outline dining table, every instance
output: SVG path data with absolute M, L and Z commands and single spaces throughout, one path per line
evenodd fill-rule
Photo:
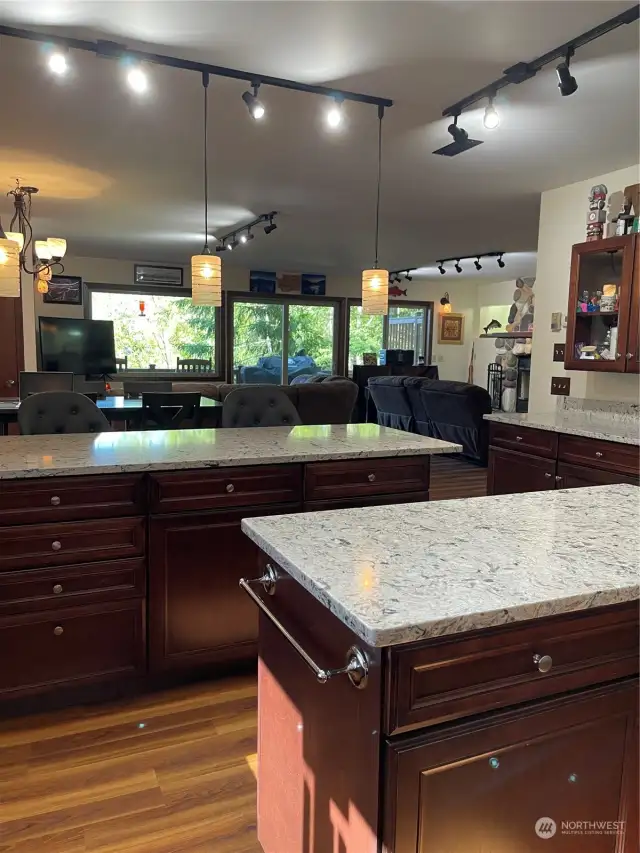
M 129 399 L 122 396 L 109 396 L 103 399 L 97 399 L 96 404 L 110 422 L 124 422 L 128 426 L 136 428 L 140 425 L 142 418 L 142 398 Z M 9 424 L 17 422 L 19 409 L 21 401 L 17 398 L 0 399 L 0 436 L 8 434 Z M 206 410 L 202 413 L 205 425 L 215 428 L 221 425 L 222 402 L 201 395 L 200 402 L 200 408 Z

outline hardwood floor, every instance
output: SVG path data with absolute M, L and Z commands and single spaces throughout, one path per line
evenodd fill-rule
M 252 676 L 196 685 L 107 705 L 101 705 L 0 722 L 0 853 L 255 853 L 262 853 L 255 834 L 256 678 Z
M 487 492 L 487 468 L 479 467 L 464 459 L 445 456 L 432 456 L 431 461 L 430 500 L 438 500 L 484 496 Z

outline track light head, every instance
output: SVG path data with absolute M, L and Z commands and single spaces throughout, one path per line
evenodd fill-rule
M 454 268 L 458 274 L 462 273 L 462 267 L 460 264 L 460 259 L 456 260 L 456 265 L 455 263 Z
M 497 263 L 499 267 L 499 268 L 503 269 L 506 265 L 503 259 L 503 255 L 501 252 L 497 259 Z
M 566 60 L 557 66 L 556 71 L 558 79 L 558 88 L 562 96 L 568 96 L 576 92 L 578 88 L 577 82 L 570 72 L 570 60 L 574 53 L 573 47 L 567 51 Z
M 63 49 L 56 47 L 49 54 L 47 62 L 50 72 L 57 76 L 62 77 L 66 75 L 69 69 L 66 53 Z
M 244 244 L 247 242 L 248 238 L 246 234 L 241 234 L 239 238 L 239 242 L 242 244 Z
M 253 92 L 245 91 L 242 95 L 242 99 L 245 103 L 250 114 L 254 120 L 260 120 L 265 116 L 266 112 L 265 107 L 258 97 L 259 83 L 253 83 Z
M 442 275 L 446 274 L 446 270 L 442 262 L 438 262 L 438 269 L 441 275 Z
M 228 243 L 224 244 L 225 250 L 228 251 L 233 251 L 233 247 L 234 248 L 232 241 Z
M 453 142 L 440 148 L 433 152 L 435 154 L 452 157 L 471 149 L 483 143 L 479 140 L 470 139 L 467 132 L 462 128 L 457 126 L 458 116 L 455 116 L 452 124 L 448 126 L 448 131 L 453 138 Z
M 220 253 L 226 251 L 226 246 L 223 242 L 222 244 L 217 244 L 215 248 L 215 253 Z
M 230 242 L 228 245 L 229 249 L 232 250 L 238 247 L 239 243 L 238 239 L 235 236 Z
M 268 226 L 267 224 L 264 228 L 264 233 L 268 235 L 269 234 L 271 234 L 275 229 L 276 231 L 277 225 L 271 220 L 270 219 Z
M 336 97 L 326 113 L 326 122 L 328 127 L 333 130 L 338 129 L 342 124 L 344 118 L 342 104 L 342 98 Z
M 479 255 L 475 261 L 474 260 L 474 265 L 477 271 L 480 271 L 482 268 L 482 266 L 480 262 L 480 257 Z
M 486 129 L 491 130 L 498 128 L 500 124 L 500 117 L 494 105 L 494 96 L 490 96 L 484 113 L 483 124 Z
M 148 89 L 148 78 L 146 73 L 140 65 L 135 64 L 128 69 L 126 78 L 129 88 L 134 92 L 141 95 L 146 93 Z
M 407 272 L 404 277 L 405 279 L 405 281 L 412 281 L 412 276 Z

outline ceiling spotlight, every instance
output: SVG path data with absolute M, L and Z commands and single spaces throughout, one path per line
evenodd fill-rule
M 250 231 L 249 230 L 245 236 L 245 240 L 242 242 L 247 242 L 253 240 L 254 238 L 254 234 Z
M 503 260 L 503 253 L 500 253 L 497 260 L 497 265 L 498 263 L 499 268 L 503 269 L 506 265 L 504 261 Z
M 232 242 L 225 244 L 226 251 L 232 251 L 234 247 Z
M 477 271 L 480 271 L 482 268 L 482 266 L 480 262 L 480 257 L 479 255 L 475 261 L 474 260 L 474 265 Z
M 69 68 L 65 52 L 61 48 L 57 48 L 49 54 L 48 61 L 48 66 L 50 71 L 57 76 L 63 76 L 68 72 Z
M 438 262 L 438 269 L 441 275 L 442 275 L 446 274 L 446 270 L 442 262 Z
M 327 124 L 330 129 L 336 129 L 340 127 L 343 121 L 342 99 L 337 97 L 336 97 L 332 105 L 327 112 L 326 119 Z
M 226 251 L 227 246 L 223 243 L 216 245 L 215 250 L 218 254 L 219 253 Z
M 460 259 L 458 259 L 454 267 L 454 268 L 458 274 L 462 273 L 462 268 L 460 264 Z
M 253 92 L 246 91 L 242 94 L 242 98 L 245 103 L 250 114 L 255 120 L 261 120 L 265 115 L 266 111 L 264 106 L 257 96 L 260 85 L 259 83 L 252 83 Z
M 234 237 L 229 243 L 228 246 L 229 249 L 232 250 L 238 247 L 239 243 L 238 239 Z
M 578 88 L 577 82 L 570 72 L 570 61 L 574 53 L 574 48 L 569 48 L 564 62 L 558 65 L 556 69 L 558 80 L 558 87 L 562 96 L 568 96 L 576 92 Z
M 136 65 L 128 70 L 126 79 L 129 86 L 136 94 L 144 94 L 148 89 L 148 77 L 144 70 L 140 66 Z
M 448 131 L 453 138 L 453 142 L 440 148 L 432 153 L 452 157 L 471 149 L 483 143 L 479 140 L 470 139 L 467 132 L 462 128 L 457 126 L 458 116 L 455 116 L 452 124 L 448 126 Z
M 412 281 L 412 276 L 407 272 L 404 277 L 406 281 Z
M 244 244 L 247 242 L 247 238 L 248 239 L 246 234 L 241 234 L 239 238 L 240 243 Z
M 498 128 L 500 124 L 500 117 L 494 105 L 494 96 L 490 96 L 485 112 L 483 120 L 484 127 L 489 130 L 492 130 Z
M 268 235 L 269 234 L 271 234 L 275 229 L 276 231 L 277 225 L 271 220 L 269 220 L 269 224 L 264 227 L 264 233 Z

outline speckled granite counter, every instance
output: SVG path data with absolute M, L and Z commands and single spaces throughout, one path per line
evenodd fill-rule
M 625 420 L 607 416 L 603 414 L 595 414 L 573 410 L 563 411 L 547 413 L 517 413 L 496 412 L 485 416 L 486 420 L 518 426 L 523 426 L 542 430 L 640 446 L 640 421 L 631 419 Z
M 370 424 L 284 427 L 250 429 L 188 430 L 121 432 L 81 435 L 21 436 L 0 438 L 0 479 L 189 469 L 380 457 L 428 455 L 461 452 L 462 446 Z
M 371 646 L 386 646 L 632 600 L 638 597 L 640 542 L 639 526 L 640 488 L 618 485 L 583 489 L 390 506 L 246 519 L 242 523 L 244 532 L 309 592 Z M 510 529 L 508 544 L 503 532 Z

